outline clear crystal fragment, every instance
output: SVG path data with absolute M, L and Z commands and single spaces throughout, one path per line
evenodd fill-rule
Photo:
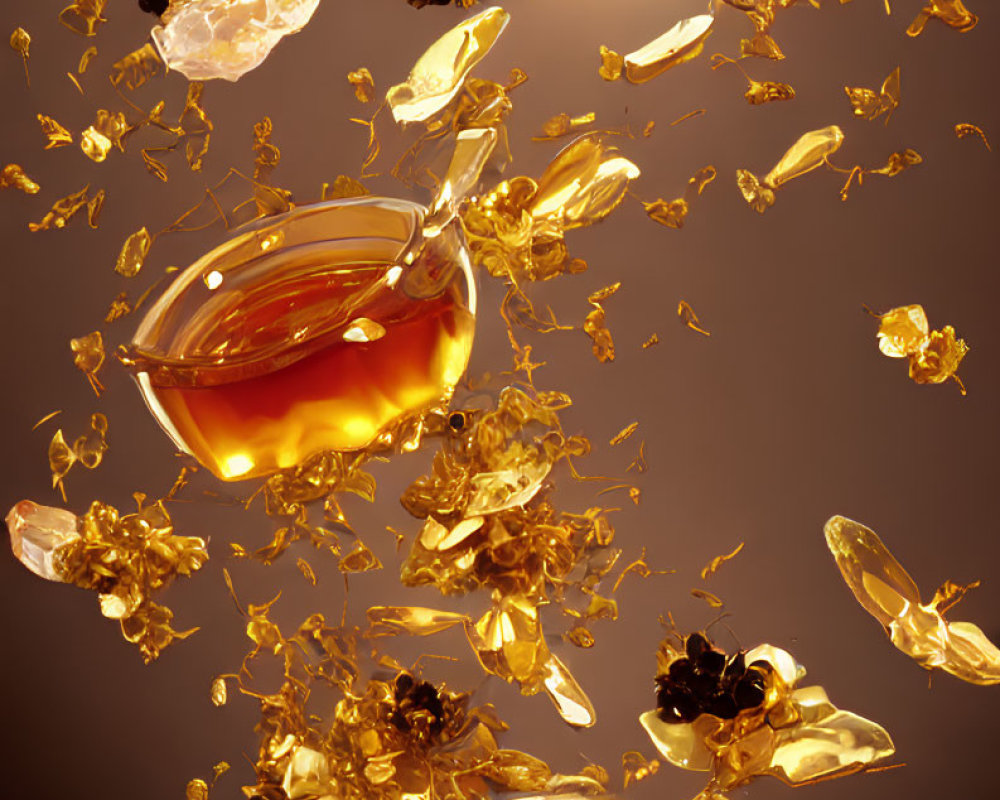
M 169 68 L 178 70 L 190 80 L 204 80 L 218 78 L 234 81 L 261 64 L 284 36 L 297 32 L 309 22 L 319 4 L 319 0 L 189 0 L 183 3 L 175 3 L 165 18 L 166 24 L 152 28 L 151 36 L 162 58 Z
M 24 499 L 12 508 L 6 519 L 14 555 L 31 571 L 42 578 L 53 581 L 65 582 L 53 561 L 55 554 L 61 549 L 79 539 L 77 516 L 67 510 L 40 505 Z

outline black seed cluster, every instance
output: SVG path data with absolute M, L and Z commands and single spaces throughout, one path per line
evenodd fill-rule
M 169 0 L 139 0 L 139 6 L 142 11 L 155 14 L 158 16 L 162 16 L 169 6 Z
M 746 666 L 744 652 L 740 651 L 729 657 L 722 651 L 715 648 L 702 634 L 693 633 L 685 641 L 686 656 L 672 662 L 667 674 L 656 677 L 657 705 L 660 719 L 669 723 L 691 722 L 703 713 L 708 713 L 724 719 L 733 719 L 740 711 L 759 707 L 765 699 L 766 677 L 772 668 L 768 661 L 759 660 Z
M 436 687 L 428 681 L 416 681 L 410 674 L 403 673 L 397 676 L 394 686 L 394 697 L 396 708 L 390 717 L 390 721 L 397 729 L 409 733 L 413 727 L 413 713 L 419 711 L 428 712 L 422 716 L 427 720 L 429 733 L 433 736 L 440 734 L 443 728 L 445 711 Z

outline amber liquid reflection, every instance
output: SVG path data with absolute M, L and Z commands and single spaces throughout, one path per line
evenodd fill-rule
M 223 479 L 243 479 L 294 466 L 308 456 L 325 449 L 350 450 L 366 447 L 392 420 L 447 397 L 464 370 L 471 350 L 475 318 L 465 307 L 462 275 L 438 297 L 414 302 L 397 289 L 387 266 L 339 265 L 272 285 L 257 283 L 209 307 L 181 331 L 185 352 L 224 354 L 268 353 L 267 360 L 234 357 L 221 368 L 178 363 L 153 365 L 141 382 L 149 405 L 176 441 Z M 385 334 L 370 341 L 354 341 L 344 336 L 359 317 L 377 322 Z M 325 327 L 321 341 L 299 341 L 302 332 Z M 330 331 L 330 317 L 345 321 Z

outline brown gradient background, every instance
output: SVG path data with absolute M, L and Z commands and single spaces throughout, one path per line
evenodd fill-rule
M 600 719 L 595 729 L 576 733 L 562 725 L 545 697 L 525 698 L 497 679 L 483 680 L 458 636 L 393 645 L 403 659 L 426 649 L 463 656 L 462 666 L 431 662 L 427 675 L 497 703 L 513 727 L 502 743 L 544 757 L 559 771 L 576 771 L 590 758 L 606 765 L 620 788 L 619 754 L 631 748 L 654 754 L 636 719 L 650 705 L 660 614 L 669 610 L 687 631 L 708 625 L 715 613 L 688 594 L 703 563 L 745 539 L 746 551 L 705 586 L 725 598 L 729 625 L 744 647 L 766 641 L 789 649 L 838 704 L 886 725 L 906 768 L 798 790 L 805 799 L 993 796 L 1000 692 L 925 673 L 895 649 L 844 586 L 822 539 L 822 522 L 839 512 L 874 527 L 928 595 L 944 579 L 985 582 L 955 613 L 1000 638 L 1000 542 L 996 531 L 997 461 L 997 159 L 975 140 L 956 140 L 953 124 L 972 121 L 1000 137 L 996 84 L 999 15 L 994 2 L 972 2 L 981 25 L 965 36 L 934 22 L 914 41 L 903 33 L 922 1 L 897 0 L 888 19 L 879 0 L 785 10 L 773 30 L 788 58 L 784 63 L 744 62 L 754 76 L 792 82 L 799 95 L 790 103 L 750 108 L 741 98 L 744 82 L 733 68 L 712 72 L 705 56 L 639 87 L 597 79 L 598 45 L 629 51 L 706 6 L 703 0 L 508 0 L 513 23 L 478 74 L 500 80 L 516 65 L 532 76 L 515 94 L 511 130 L 516 174 L 537 174 L 560 144 L 529 141 L 548 116 L 593 111 L 606 126 L 658 122 L 653 137 L 619 142 L 644 171 L 634 190 L 645 199 L 678 197 L 696 168 L 714 163 L 720 176 L 695 203 L 682 232 L 658 227 L 631 201 L 604 224 L 570 235 L 571 250 L 591 263 L 587 273 L 534 287 L 535 297 L 578 325 L 588 292 L 620 279 L 624 287 L 606 304 L 619 358 L 600 366 L 580 331 L 535 338 L 539 386 L 568 391 L 576 400 L 566 427 L 593 437 L 596 453 L 583 464 L 593 474 L 620 475 L 644 438 L 651 470 L 639 478 L 644 500 L 615 514 L 620 546 L 678 574 L 623 584 L 620 622 L 597 624 L 594 650 L 576 650 L 556 638 L 565 623 L 554 608 L 546 617 L 553 645 L 592 695 Z M 24 497 L 55 504 L 44 452 L 57 424 L 76 437 L 97 409 L 110 418 L 110 450 L 100 470 L 68 476 L 69 508 L 80 513 L 94 497 L 128 508 L 133 489 L 162 495 L 171 485 L 179 464 L 123 371 L 111 362 L 102 376 L 109 390 L 98 402 L 73 366 L 67 340 L 93 330 L 119 290 L 135 297 L 170 265 L 184 266 L 224 237 L 221 229 L 159 240 L 139 278 L 128 282 L 111 270 L 122 240 L 143 224 L 157 231 L 187 208 L 232 165 L 251 169 L 250 126 L 268 113 L 284 158 L 273 178 L 304 203 L 339 173 L 357 174 L 367 133 L 346 118 L 371 113 L 355 101 L 344 75 L 361 64 L 371 67 L 380 90 L 401 79 L 426 45 L 463 15 L 452 8 L 411 9 L 401 0 L 326 1 L 306 30 L 280 45 L 266 64 L 236 84 L 209 84 L 204 102 L 217 127 L 203 175 L 191 175 L 175 155 L 166 186 L 144 172 L 137 142 L 97 166 L 72 147 L 44 153 L 34 114 L 46 112 L 78 133 L 101 107 L 122 108 L 104 80 L 111 63 L 141 44 L 152 20 L 128 0 L 111 1 L 82 98 L 64 76 L 90 44 L 54 23 L 62 1 L 4 0 L 0 32 L 22 24 L 33 34 L 30 92 L 14 53 L 0 56 L 2 160 L 20 163 L 44 186 L 41 195 L 0 194 L 4 276 L 0 304 L 4 370 L 2 508 Z M 165 594 L 178 626 L 203 629 L 147 668 L 98 610 L 96 597 L 34 578 L 9 555 L 0 555 L 0 684 L 3 700 L 0 798 L 173 800 L 222 758 L 234 765 L 212 797 L 236 797 L 252 775 L 242 755 L 256 753 L 254 701 L 236 696 L 221 710 L 207 700 L 211 678 L 236 669 L 248 643 L 220 575 L 228 565 L 244 601 L 261 602 L 284 590 L 274 616 L 289 628 L 317 609 L 336 619 L 344 592 L 333 562 L 298 547 L 269 569 L 227 560 L 228 540 L 256 548 L 269 540 L 273 521 L 202 500 L 173 507 L 179 531 L 211 538 L 208 567 Z M 387 568 L 352 580 L 352 620 L 373 603 L 423 604 L 482 613 L 485 596 L 442 601 L 435 591 L 403 589 L 388 525 L 411 534 L 419 528 L 395 499 L 430 460 L 426 452 L 377 466 L 380 502 L 345 501 L 354 522 Z M 766 216 L 750 211 L 734 186 L 737 167 L 765 173 L 801 133 L 836 122 L 847 135 L 837 163 L 878 165 L 894 150 L 912 146 L 926 163 L 890 180 L 875 175 L 841 204 L 839 176 L 821 171 L 788 185 Z M 970 392 L 913 385 L 903 364 L 881 357 L 863 303 L 881 309 L 912 302 L 924 303 L 933 326 L 951 323 L 973 348 L 961 371 Z M 86 183 L 108 189 L 100 231 L 77 219 L 65 230 L 30 235 L 25 224 Z M 888 126 L 852 119 L 843 85 L 877 86 L 896 65 L 902 66 L 903 103 Z M 486 278 L 472 374 L 507 368 L 510 356 L 496 310 L 502 288 Z M 704 777 L 668 766 L 626 795 L 638 799 L 695 795 Z M 178 113 L 187 82 L 173 73 L 136 93 L 144 107 L 166 96 L 170 115 Z M 705 52 L 732 51 L 749 25 L 725 8 Z M 562 470 L 557 477 L 562 507 L 579 511 L 594 503 L 594 484 L 574 484 Z M 679 325 L 674 310 L 683 297 L 713 334 L 707 339 Z M 786 798 L 795 790 L 764 778 L 734 797 Z M 110 349 L 128 339 L 139 320 L 130 317 L 104 329 Z M 202 474 L 186 497 L 208 489 L 245 496 L 253 487 L 225 486 Z M 427 200 L 386 177 L 369 181 L 373 191 Z M 636 438 L 613 450 L 605 442 L 633 419 L 641 424 Z M 321 579 L 313 590 L 294 567 L 297 555 L 309 557 Z M 699 106 L 709 113 L 671 129 L 669 122 Z M 400 152 L 400 141 L 388 135 L 383 168 Z M 33 433 L 33 422 L 56 408 L 64 414 Z M 639 345 L 656 330 L 662 344 L 646 351 Z M 732 637 L 719 625 L 714 635 L 731 649 Z

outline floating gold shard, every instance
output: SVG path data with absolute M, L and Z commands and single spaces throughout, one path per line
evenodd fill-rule
M 592 124 L 596 118 L 593 111 L 585 114 L 573 117 L 565 113 L 558 114 L 546 121 L 542 127 L 542 134 L 531 138 L 535 141 L 542 141 L 554 139 L 567 135 L 579 128 Z
M 105 160 L 113 145 L 111 141 L 104 135 L 91 126 L 84 131 L 81 135 L 81 148 L 85 155 L 95 162 L 100 163 Z
M 717 178 L 717 169 L 712 165 L 707 165 L 698 170 L 689 180 L 689 188 L 695 191 L 696 195 L 700 196 L 707 186 Z
M 907 35 L 914 37 L 921 35 L 929 19 L 937 19 L 950 27 L 963 33 L 972 30 L 978 22 L 978 17 L 967 9 L 961 0 L 928 0 L 906 31 Z
M 492 7 L 469 19 L 445 33 L 418 59 L 405 82 L 391 87 L 386 96 L 390 110 L 397 123 L 409 123 L 426 121 L 443 109 L 456 96 L 469 73 L 488 53 L 509 22 L 510 14 L 498 7 Z
M 94 469 L 99 466 L 108 447 L 106 439 L 108 423 L 104 414 L 96 413 L 91 416 L 91 431 L 77 438 L 71 446 L 67 444 L 61 429 L 57 430 L 50 443 L 48 453 L 53 488 L 58 488 L 65 499 L 64 478 L 75 463 L 79 463 L 88 469 Z
M 163 67 L 163 63 L 151 44 L 147 43 L 137 50 L 127 55 L 112 65 L 111 82 L 116 87 L 123 85 L 130 90 L 134 90 L 142 86 L 158 74 Z
M 793 786 L 851 774 L 895 753 L 889 734 L 878 724 L 833 706 L 821 686 L 797 687 L 806 672 L 787 652 L 766 644 L 730 657 L 712 647 L 701 634 L 693 634 L 677 644 L 669 639 L 663 642 L 658 653 L 658 709 L 641 714 L 640 722 L 659 752 L 668 762 L 685 769 L 710 772 L 708 784 L 698 797 L 707 800 L 721 800 L 731 791 L 767 774 Z M 687 688 L 688 676 L 708 668 L 728 702 L 712 696 L 705 711 L 702 698 Z M 720 662 L 726 673 L 713 671 Z
M 96 227 L 96 218 L 100 203 L 93 205 L 98 198 L 103 198 L 103 190 L 92 199 L 89 195 L 89 185 L 79 191 L 57 201 L 38 223 L 29 223 L 29 229 L 33 232 L 44 230 L 61 229 L 82 209 L 87 208 L 89 221 L 93 222 L 90 227 Z
M 101 15 L 106 4 L 106 0 L 76 0 L 71 4 L 62 10 L 59 15 L 59 22 L 76 33 L 89 37 L 96 35 L 96 25 L 107 21 Z
M 737 170 L 737 183 L 745 199 L 750 206 L 761 213 L 774 204 L 775 198 L 775 191 L 789 181 L 822 166 L 832 154 L 838 150 L 843 141 L 843 133 L 837 125 L 824 128 L 806 133 L 787 151 L 775 167 L 761 180 L 747 170 Z
M 142 227 L 141 229 L 130 235 L 123 245 L 115 264 L 115 271 L 125 277 L 135 277 L 141 269 L 152 245 L 152 239 L 146 228 Z
M 41 187 L 26 174 L 21 166 L 12 163 L 4 166 L 0 173 L 0 189 L 15 188 L 27 194 L 37 194 Z
M 334 181 L 332 185 L 324 183 L 321 192 L 321 196 L 322 200 L 338 199 L 365 196 L 371 194 L 370 190 L 362 183 L 355 179 L 345 175 L 339 175 Z
M 700 54 L 714 23 L 714 16 L 710 14 L 703 14 L 680 21 L 664 34 L 640 49 L 626 55 L 624 59 L 626 77 L 630 82 L 638 84 L 647 81 L 673 67 L 691 60 Z
M 202 779 L 193 779 L 186 785 L 185 800 L 209 800 L 209 788 L 206 782 Z
M 594 355 L 600 363 L 606 363 L 615 359 L 615 348 L 612 335 L 606 324 L 606 314 L 602 304 L 604 300 L 614 294 L 620 287 L 620 282 L 592 294 L 587 301 L 594 307 L 588 314 L 583 323 L 583 331 L 591 338 Z
M 623 788 L 627 789 L 631 784 L 640 782 L 657 773 L 659 768 L 659 761 L 655 759 L 648 760 L 640 753 L 636 751 L 628 751 L 622 755 L 623 781 Z
M 693 588 L 690 593 L 694 598 L 702 600 L 708 604 L 711 608 L 716 609 L 724 607 L 724 602 L 716 594 L 701 589 Z
M 639 427 L 639 422 L 633 422 L 623 429 L 610 440 L 610 446 L 615 446 L 622 443 L 631 437 Z
M 778 101 L 785 101 L 794 99 L 795 91 L 793 87 L 786 83 L 770 81 L 759 81 L 749 78 L 749 85 L 743 96 L 751 105 L 758 105 Z
M 98 592 L 102 615 L 120 621 L 123 637 L 138 645 L 147 665 L 174 639 L 184 638 L 195 631 L 177 632 L 171 628 L 172 612 L 149 599 L 153 592 L 167 586 L 178 576 L 189 576 L 204 564 L 208 557 L 203 539 L 173 535 L 173 523 L 162 501 L 140 507 L 137 513 L 122 515 L 111 506 L 95 501 L 84 515 L 78 517 L 66 511 L 39 506 L 29 501 L 22 501 L 13 508 L 6 519 L 15 553 L 34 572 L 42 577 Z M 81 462 L 87 465 L 87 453 L 84 449 L 80 455 Z
M 354 89 L 357 99 L 363 103 L 368 103 L 374 98 L 374 82 L 373 77 L 369 69 L 364 67 L 348 72 L 347 79 Z
M 308 24 L 319 4 L 319 0 L 283 0 L 279 3 L 269 3 L 258 0 L 186 0 L 182 3 L 175 0 L 161 20 L 162 24 L 153 28 L 150 34 L 160 54 L 170 69 L 178 70 L 190 80 L 224 79 L 234 81 L 261 64 L 281 39 L 300 30 Z
M 74 365 L 84 373 L 98 397 L 104 388 L 97 376 L 97 374 L 105 362 L 105 353 L 102 335 L 98 330 L 86 336 L 70 340 L 71 349 L 74 354 Z
M 679 318 L 682 323 L 691 329 L 707 337 L 712 334 L 700 326 L 699 318 L 690 305 L 686 301 L 681 300 L 678 305 L 677 313 Z
M 783 60 L 785 57 L 778 44 L 769 34 L 762 32 L 757 32 L 752 39 L 741 39 L 740 44 L 740 57 L 760 57 L 778 61 Z
M 682 229 L 689 210 L 688 202 L 683 197 L 670 201 L 660 199 L 650 202 L 643 202 L 643 206 L 650 219 L 664 226 L 676 229 Z
M 204 83 L 193 81 L 189 83 L 184 107 L 180 119 L 180 125 L 185 145 L 185 156 L 191 170 L 195 172 L 200 172 L 202 168 L 202 162 L 209 149 L 211 136 L 214 126 L 201 104 L 204 91 Z
M 22 27 L 17 27 L 11 35 L 9 42 L 12 49 L 22 58 L 27 85 L 30 87 L 30 77 L 28 69 L 28 62 L 30 55 L 30 48 L 31 38 L 29 33 Z
M 225 706 L 227 702 L 227 684 L 225 678 L 220 676 L 214 679 L 211 684 L 210 697 L 212 704 L 217 707 Z
M 893 358 L 909 358 L 909 376 L 918 384 L 940 384 L 950 379 L 955 380 L 964 395 L 966 389 L 957 375 L 958 368 L 969 349 L 964 340 L 956 339 L 954 328 L 949 325 L 939 330 L 931 331 L 925 312 L 920 305 L 910 305 L 892 309 L 884 314 L 874 316 L 880 319 L 880 327 L 877 334 L 879 347 L 882 353 Z
M 993 150 L 984 131 L 978 126 L 968 123 L 960 123 L 955 125 L 955 132 L 957 137 L 961 139 L 971 135 L 979 138 L 987 149 L 989 151 Z
M 706 580 L 717 572 L 721 565 L 734 558 L 743 550 L 745 543 L 741 541 L 738 546 L 729 553 L 715 557 L 702 569 L 700 574 L 702 580 Z
M 878 93 L 870 89 L 859 87 L 845 87 L 845 91 L 852 106 L 854 116 L 868 120 L 873 120 L 886 112 L 886 125 L 894 111 L 900 105 L 901 95 L 900 69 L 898 65 L 893 72 L 885 79 Z
M 859 186 L 863 184 L 864 177 L 868 175 L 877 174 L 891 177 L 897 175 L 904 170 L 923 162 L 922 156 L 914 150 L 908 148 L 893 153 L 888 157 L 886 165 L 882 167 L 867 169 L 858 165 L 849 170 L 842 169 L 829 164 L 830 168 L 838 172 L 847 173 L 848 177 L 840 192 L 842 200 L 847 201 L 852 184 L 856 180 Z
M 54 119 L 38 113 L 37 117 L 41 127 L 43 134 L 47 137 L 48 141 L 45 147 L 46 150 L 68 145 L 72 143 L 72 137 L 71 133 Z
M 860 604 L 882 624 L 894 645 L 927 670 L 941 669 L 969 683 L 988 685 L 1000 683 L 1000 651 L 975 624 L 964 622 L 947 622 L 943 615 L 977 582 L 965 587 L 947 581 L 928 604 L 922 604 L 916 584 L 872 530 L 848 518 L 833 516 L 824 526 L 826 542 L 847 584 Z
M 601 78 L 607 81 L 614 81 L 620 79 L 624 66 L 624 58 L 625 57 L 601 44 L 599 52 L 601 59 L 601 65 L 598 72 Z
M 91 46 L 84 51 L 78 64 L 77 73 L 81 75 L 85 73 L 91 62 L 98 54 L 98 50 L 96 46 Z

